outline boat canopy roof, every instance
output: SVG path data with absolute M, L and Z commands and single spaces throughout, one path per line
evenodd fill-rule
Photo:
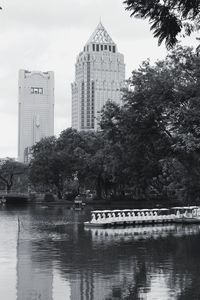
M 172 207 L 169 209 L 181 210 L 182 209 L 187 210 L 185 209 L 189 210 L 196 209 L 200 208 L 197 206 L 186 206 L 184 207 Z

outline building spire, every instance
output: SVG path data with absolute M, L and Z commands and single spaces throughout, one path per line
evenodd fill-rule
M 103 25 L 101 21 L 101 19 L 100 17 L 100 21 L 98 25 L 88 41 L 87 44 L 93 43 L 106 44 L 112 44 L 116 45 L 115 44 L 110 36 Z

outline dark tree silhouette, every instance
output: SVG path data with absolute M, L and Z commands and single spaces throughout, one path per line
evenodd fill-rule
M 177 43 L 178 39 L 177 38 L 180 33 L 184 36 L 190 35 L 191 33 L 199 28 L 198 24 L 200 19 L 200 0 L 127 0 L 123 2 L 126 6 L 126 10 L 130 11 L 132 16 L 143 19 L 148 19 L 150 24 L 150 28 L 153 32 L 154 37 L 158 38 L 158 43 L 159 45 L 165 40 L 166 47 L 169 49 L 173 47 Z
M 4 163 L 0 165 L 0 183 L 4 184 L 8 193 L 10 192 L 14 184 L 15 179 L 16 177 L 26 173 L 27 167 L 25 164 L 21 163 L 18 162 L 11 159 L 7 159 Z

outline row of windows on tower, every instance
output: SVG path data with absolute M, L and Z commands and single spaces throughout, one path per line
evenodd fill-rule
M 116 51 L 116 46 L 114 45 L 110 45 L 96 44 L 92 44 L 92 50 L 95 51 L 99 52 L 100 51 L 109 51 L 115 53 Z M 88 45 L 84 47 L 84 51 L 89 51 L 89 45 Z

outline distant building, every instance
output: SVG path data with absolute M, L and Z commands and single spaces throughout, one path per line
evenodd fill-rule
M 19 70 L 19 96 L 18 103 L 19 101 L 18 116 L 18 160 L 21 162 L 27 162 L 30 158 L 30 149 L 33 145 L 44 137 L 46 137 L 54 135 L 54 73 L 52 72 L 28 71 L 26 70 Z
M 75 68 L 75 81 L 72 85 L 72 127 L 78 130 L 98 130 L 98 117 L 100 116 L 100 112 L 104 104 L 109 100 L 121 104 L 121 89 L 124 85 L 125 77 L 125 67 L 123 54 L 119 53 L 116 45 L 111 38 L 104 27 L 101 22 L 100 22 L 81 53 L 77 57 Z

